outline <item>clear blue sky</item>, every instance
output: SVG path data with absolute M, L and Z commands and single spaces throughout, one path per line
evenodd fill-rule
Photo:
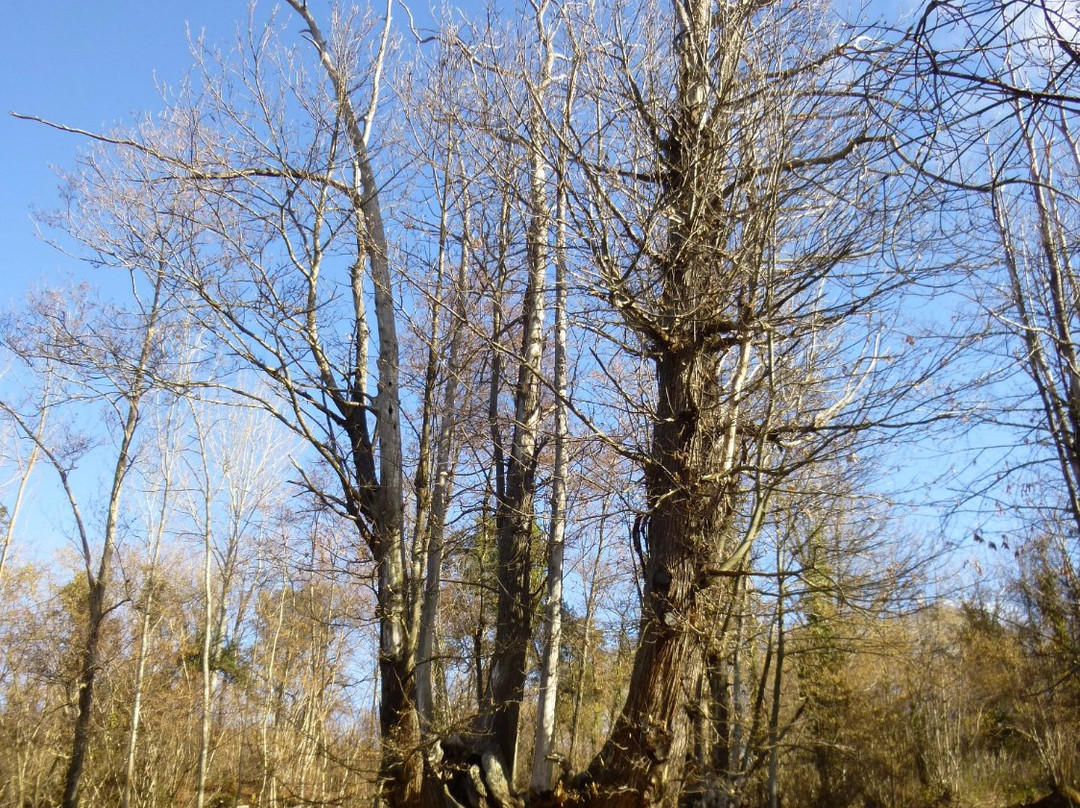
M 20 112 L 87 129 L 101 129 L 130 118 L 131 114 L 160 107 L 155 81 L 173 84 L 182 78 L 189 64 L 188 25 L 194 37 L 203 29 L 209 41 L 228 42 L 238 24 L 248 20 L 247 0 L 39 0 L 10 8 L 0 32 L 0 257 L 0 309 L 19 302 L 30 283 L 54 283 L 79 271 L 64 257 L 35 237 L 30 209 L 55 207 L 57 200 L 57 175 L 51 166 L 70 167 L 80 139 L 10 117 L 9 111 Z M 259 8 L 270 9 L 269 1 Z

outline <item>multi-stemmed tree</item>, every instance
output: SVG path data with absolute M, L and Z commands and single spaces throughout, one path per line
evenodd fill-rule
M 213 378 L 186 377 L 186 389 L 220 390 L 265 410 L 304 442 L 294 459 L 296 480 L 314 504 L 349 525 L 354 556 L 375 571 L 380 767 L 377 792 L 390 805 L 470 801 L 512 805 L 539 590 L 534 575 L 545 475 L 546 425 L 554 415 L 548 575 L 540 709 L 532 783 L 538 794 L 550 785 L 559 637 L 561 550 L 570 514 L 566 497 L 568 412 L 589 439 L 636 465 L 635 513 L 620 513 L 639 564 L 640 616 L 629 692 L 602 750 L 578 777 L 562 777 L 558 788 L 596 805 L 674 805 L 686 784 L 695 731 L 691 708 L 721 650 L 737 643 L 748 574 L 780 576 L 785 550 L 773 509 L 798 501 L 784 489 L 822 464 L 854 463 L 861 442 L 924 417 L 900 389 L 914 380 L 890 330 L 897 300 L 922 270 L 909 260 L 905 218 L 919 213 L 916 197 L 895 177 L 889 117 L 876 94 L 879 55 L 813 3 L 685 0 L 575 8 L 531 3 L 522 30 L 443 31 L 432 77 L 467 81 L 472 92 L 424 93 L 399 87 L 398 99 L 427 98 L 431 103 L 395 108 L 406 126 L 393 126 L 384 97 L 393 46 L 389 3 L 382 19 L 336 12 L 327 29 L 307 2 L 288 0 L 305 42 L 282 46 L 273 27 L 251 30 L 233 57 L 198 51 L 198 73 L 158 118 L 122 135 L 91 135 L 103 149 L 81 166 L 97 185 L 144 188 L 164 221 L 161 260 L 137 266 L 165 297 L 181 299 L 220 361 Z M 480 559 L 496 618 L 476 641 L 476 715 L 456 724 L 467 733 L 440 738 L 438 620 L 448 521 L 476 509 L 475 533 L 491 532 L 495 557 Z M 767 726 L 775 792 L 786 594 L 778 590 L 773 708 Z M 121 241 L 143 230 L 137 217 L 102 223 Z M 776 530 L 776 563 L 763 561 L 756 547 L 765 530 Z M 201 782 L 207 777 L 208 695 L 203 697 Z M 435 198 L 433 221 L 396 201 Z M 203 634 L 203 685 L 208 688 L 212 614 Z M 480 480 L 487 491 L 453 493 L 454 479 Z M 588 396 L 570 395 L 573 367 L 589 382 Z M 404 325 L 425 310 L 430 332 Z M 546 335 L 544 311 L 554 303 L 556 330 Z M 572 327 L 590 343 L 575 347 L 565 336 Z M 446 135 L 438 149 L 419 141 Z

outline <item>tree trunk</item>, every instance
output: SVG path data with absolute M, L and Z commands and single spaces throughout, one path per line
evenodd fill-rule
M 383 224 L 380 188 L 367 147 L 379 100 L 379 84 L 390 26 L 390 3 L 387 4 L 381 42 L 375 62 L 370 102 L 364 116 L 357 113 L 348 84 L 306 1 L 288 0 L 307 27 L 307 37 L 316 50 L 334 92 L 338 112 L 352 149 L 354 169 L 352 203 L 358 253 L 354 267 L 354 298 L 362 262 L 366 261 L 371 273 L 378 340 L 377 389 L 374 405 L 378 451 L 370 443 L 366 422 L 367 390 L 354 389 L 344 416 L 352 441 L 359 490 L 345 494 L 354 501 L 356 512 L 370 523 L 370 545 L 377 567 L 377 609 L 380 630 L 379 655 L 381 757 L 378 798 L 394 806 L 410 805 L 419 798 L 422 772 L 420 757 L 420 724 L 416 706 L 415 652 L 416 631 L 409 623 L 407 547 L 404 532 L 403 460 L 400 417 L 399 354 L 393 284 L 389 261 L 389 245 Z M 366 333 L 366 326 L 357 321 L 356 327 Z M 358 361 L 357 379 L 364 378 Z M 358 349 L 364 338 L 357 336 Z
M 605 548 L 604 536 L 608 515 L 609 500 L 606 496 L 602 503 L 598 524 L 598 537 L 596 551 L 586 593 L 582 647 L 578 679 L 570 730 L 570 746 L 567 757 L 569 766 L 573 769 L 577 766 L 575 754 L 578 743 L 580 714 L 584 699 L 586 679 L 588 668 L 592 628 L 599 585 L 599 572 Z
M 511 784 L 516 770 L 519 716 L 524 693 L 529 644 L 532 636 L 531 548 L 533 535 L 536 466 L 541 412 L 541 369 L 550 211 L 547 195 L 547 165 L 542 143 L 544 129 L 541 106 L 548 85 L 553 55 L 546 53 L 539 86 L 534 89 L 529 115 L 529 222 L 526 236 L 528 277 L 522 308 L 523 327 L 515 390 L 515 421 L 504 494 L 497 507 L 496 517 L 498 602 L 494 653 L 492 658 L 484 727 L 501 755 Z
M 0 592 L 2 592 L 4 574 L 9 554 L 14 537 L 16 524 L 21 507 L 24 495 L 40 451 L 39 443 L 43 439 L 49 413 L 48 390 L 42 397 L 40 414 L 32 443 L 30 454 L 25 467 L 20 469 L 20 477 L 13 503 L 9 511 L 5 513 L 7 521 L 2 542 L 0 546 Z
M 100 663 L 100 640 L 105 614 L 106 581 L 99 578 L 91 583 L 88 599 L 88 625 L 78 680 L 78 695 L 77 712 L 72 743 L 72 750 L 65 776 L 62 808 L 78 808 L 83 771 L 90 743 L 93 690 Z
M 430 511 L 426 519 L 426 568 L 423 580 L 422 604 L 419 617 L 417 652 L 417 703 L 420 719 L 425 730 L 431 726 L 435 715 L 435 692 L 433 684 L 437 668 L 432 664 L 436 649 L 436 631 L 441 593 L 446 515 L 451 493 L 453 472 L 451 458 L 457 421 L 457 399 L 460 385 L 462 338 L 467 312 L 469 248 L 468 222 L 466 217 L 461 245 L 461 254 L 454 290 L 455 302 L 453 308 L 447 364 L 438 433 L 435 444 L 434 478 L 431 482 Z M 443 215 L 445 219 L 447 204 L 444 196 Z M 444 222 L 441 226 L 441 237 L 445 238 Z M 440 261 L 444 248 L 440 243 Z M 432 317 L 435 322 L 435 308 L 433 304 Z
M 163 488 L 157 524 L 153 527 L 153 538 L 142 617 L 139 629 L 139 642 L 137 655 L 131 720 L 128 737 L 122 798 L 122 808 L 130 808 L 132 795 L 134 787 L 135 771 L 143 694 L 143 689 L 151 626 L 151 616 L 154 600 L 154 590 L 161 542 L 168 504 L 170 499 L 172 479 L 170 470 L 166 468 L 163 474 Z
M 683 788 L 685 764 L 693 742 L 693 721 L 689 707 L 705 674 L 704 641 L 715 625 L 715 605 L 710 604 L 714 569 L 732 566 L 734 557 L 719 565 L 734 527 L 733 493 L 739 481 L 733 472 L 738 446 L 734 429 L 749 359 L 749 337 L 723 311 L 731 311 L 731 301 L 716 301 L 711 286 L 719 261 L 713 243 L 729 224 L 703 212 L 718 180 L 710 172 L 712 143 L 709 124 L 704 118 L 707 87 L 726 78 L 713 76 L 707 58 L 716 23 L 708 0 L 680 4 L 673 49 L 676 58 L 675 95 L 666 139 L 658 144 L 666 214 L 666 245 L 655 259 L 658 288 L 654 311 L 629 320 L 639 330 L 655 369 L 656 394 L 650 446 L 644 468 L 647 510 L 635 527 L 644 550 L 643 600 L 637 652 L 626 702 L 609 739 L 587 773 L 598 788 L 599 806 L 676 806 Z M 718 359 L 725 344 L 741 346 L 722 391 Z M 724 340 L 706 340 L 704 333 L 724 334 Z
M 647 553 L 639 645 L 625 705 L 609 740 L 590 768 L 591 778 L 605 787 L 603 806 L 676 805 L 692 728 L 687 706 L 704 671 L 703 649 L 694 624 L 705 562 L 698 549 L 707 544 L 699 518 L 701 505 L 679 481 L 687 479 L 695 435 L 693 363 L 667 353 L 657 359 L 658 404 L 646 480 L 651 509 L 646 521 Z
M 782 680 L 785 646 L 784 613 L 784 575 L 780 572 L 777 585 L 776 627 L 777 635 L 772 697 L 768 728 L 768 752 L 769 756 L 768 773 L 768 796 L 770 808 L 778 808 L 779 724 L 780 705 L 782 692 Z M 781 571 L 782 557 L 778 546 L 777 551 L 777 569 Z
M 145 314 L 138 355 L 129 387 L 120 392 L 127 405 L 121 438 L 113 470 L 102 545 L 96 575 L 92 567 L 89 537 L 65 468 L 51 452 L 44 452 L 58 473 L 74 515 L 80 539 L 88 584 L 88 624 L 78 681 L 78 708 L 72 742 L 72 750 L 64 782 L 62 808 L 78 808 L 81 782 L 90 743 L 94 684 L 101 665 L 100 645 L 102 632 L 109 610 L 107 602 L 109 579 L 120 513 L 120 498 L 132 460 L 133 445 L 140 418 L 140 404 L 148 388 L 146 379 L 157 334 L 157 328 L 163 300 L 164 275 L 158 268 L 152 301 Z
M 212 698 L 214 671 L 212 665 L 212 654 L 215 649 L 213 610 L 211 537 L 209 516 L 210 510 L 210 491 L 206 490 L 205 519 L 203 526 L 204 540 L 203 590 L 204 599 L 202 644 L 200 651 L 200 663 L 201 705 L 199 747 L 196 790 L 196 808 L 203 808 L 205 801 L 210 749 Z M 204 484 L 209 484 L 209 478 L 204 478 Z
M 568 416 L 566 402 L 568 391 L 566 349 L 567 329 L 565 261 L 563 252 L 565 244 L 565 191 L 560 181 L 556 210 L 555 307 L 554 383 L 557 396 L 555 418 L 555 453 L 551 494 L 550 527 L 548 545 L 547 600 L 545 617 L 539 698 L 530 788 L 535 792 L 546 792 L 552 787 L 555 723 L 555 712 L 559 683 L 559 666 L 562 624 L 563 563 L 567 497 L 566 493 Z

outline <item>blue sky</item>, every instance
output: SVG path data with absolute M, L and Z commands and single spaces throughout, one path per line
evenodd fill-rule
M 161 106 L 157 83 L 176 84 L 190 65 L 188 30 L 194 37 L 204 31 L 208 42 L 228 44 L 238 24 L 246 25 L 249 9 L 248 0 L 41 0 L 23 5 L 0 30 L 0 250 L 0 309 L 19 303 L 31 283 L 54 284 L 78 272 L 68 259 L 38 239 L 30 215 L 34 207 L 49 209 L 57 204 L 57 177 L 54 167 L 69 168 L 80 145 L 79 138 L 10 117 L 9 112 L 29 114 L 95 132 Z M 265 0 L 258 8 L 267 12 L 275 3 Z M 412 4 L 419 23 L 423 4 Z M 312 5 L 329 7 L 329 0 L 315 0 Z
M 248 0 L 47 0 L 23 5 L 0 31 L 0 176 L 0 311 L 19 304 L 32 284 L 55 285 L 69 278 L 85 278 L 85 269 L 40 240 L 29 216 L 34 207 L 50 209 L 58 203 L 56 167 L 69 168 L 81 143 L 80 138 L 10 117 L 11 110 L 90 130 L 102 130 L 160 106 L 159 85 L 180 82 L 191 62 L 188 38 L 204 31 L 208 42 L 229 43 L 237 26 L 248 23 Z M 268 0 L 259 7 L 265 11 L 274 4 Z M 318 0 L 317 6 L 329 6 L 329 0 Z
M 156 82 L 177 83 L 189 65 L 188 26 L 194 36 L 204 29 L 210 41 L 230 40 L 237 22 L 247 22 L 247 0 L 47 0 L 21 5 L 0 29 L 0 203 L 0 309 L 18 303 L 31 283 L 54 283 L 77 272 L 68 259 L 38 239 L 29 216 L 33 207 L 50 208 L 57 204 L 57 176 L 52 166 L 70 167 L 80 139 L 10 117 L 11 111 L 34 115 L 81 128 L 98 130 L 160 106 Z
M 247 24 L 247 0 L 92 0 L 47 0 L 23 5 L 0 30 L 0 257 L 0 311 L 18 307 L 32 285 L 52 286 L 86 279 L 96 284 L 107 279 L 87 277 L 86 269 L 36 236 L 31 210 L 53 208 L 59 203 L 57 169 L 70 168 L 82 143 L 79 138 L 11 117 L 12 110 L 85 129 L 98 131 L 160 107 L 159 83 L 176 84 L 190 65 L 188 30 L 195 36 L 204 30 L 209 41 L 230 42 L 237 23 Z M 15 550 L 20 557 L 45 557 L 58 546 L 71 516 L 49 470 L 39 464 L 20 521 Z

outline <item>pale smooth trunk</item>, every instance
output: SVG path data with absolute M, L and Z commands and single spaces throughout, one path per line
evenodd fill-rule
M 541 379 L 550 211 L 547 195 L 547 166 L 541 143 L 544 125 L 542 117 L 554 59 L 543 18 L 546 2 L 535 7 L 538 36 L 545 53 L 538 85 L 530 88 L 528 220 L 526 243 L 528 277 L 522 307 L 523 326 L 515 389 L 515 418 L 511 451 L 506 474 L 505 496 L 499 501 L 496 517 L 498 564 L 498 595 L 495 646 L 491 664 L 485 731 L 491 736 L 502 757 L 511 784 L 516 780 L 519 720 L 524 691 L 531 630 L 532 607 L 530 550 L 534 523 L 535 473 L 541 414 Z
M 568 428 L 567 398 L 568 388 L 566 348 L 567 330 L 567 297 L 564 254 L 565 240 L 565 192 L 560 181 L 556 210 L 555 303 L 555 342 L 554 349 L 556 402 L 555 421 L 555 452 L 551 496 L 547 581 L 547 595 L 538 708 L 530 789 L 535 792 L 545 792 L 552 787 L 556 705 L 559 685 L 559 663 L 561 646 L 563 574 L 567 495 L 566 490 L 567 466 L 566 447 Z
M 209 525 L 203 526 L 206 531 L 204 554 L 203 583 L 204 595 L 203 638 L 201 650 L 201 710 L 198 766 L 196 792 L 196 808 L 204 808 L 211 730 L 211 707 L 213 683 L 211 661 L 211 635 L 213 630 L 212 607 L 212 555 L 210 546 Z
M 40 451 L 39 444 L 43 438 L 48 414 L 47 404 L 42 410 L 26 467 L 22 470 L 14 501 L 8 515 L 8 522 L 0 551 L 0 592 L 2 592 L 3 579 L 7 561 L 14 537 L 16 524 L 25 491 Z
M 461 345 L 466 316 L 469 254 L 468 218 L 466 214 L 460 259 L 454 290 L 455 302 L 451 316 L 450 341 L 438 434 L 435 441 L 435 459 L 429 512 L 424 522 L 427 530 L 420 530 L 421 518 L 417 520 L 419 536 L 425 538 L 423 588 L 420 608 L 417 647 L 417 710 L 423 727 L 427 731 L 437 719 L 433 680 L 442 675 L 434 662 L 436 651 L 436 632 L 440 605 L 446 519 L 451 492 L 453 473 L 451 457 L 457 418 Z M 440 266 L 445 253 L 447 195 L 444 195 L 442 219 L 440 225 Z M 433 304 L 431 320 L 436 321 L 436 312 Z M 434 386 L 433 374 L 429 374 L 429 385 Z M 444 175 L 449 176 L 448 168 Z

